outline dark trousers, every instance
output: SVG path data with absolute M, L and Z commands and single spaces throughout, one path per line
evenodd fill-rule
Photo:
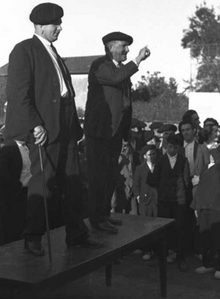
M 121 150 L 122 143 L 122 139 L 117 136 L 110 139 L 101 139 L 95 138 L 88 136 L 86 138 L 86 146 L 88 173 L 88 180 L 89 184 L 88 188 L 89 202 L 89 217 L 91 222 L 97 223 L 105 221 L 110 215 L 111 205 L 111 199 L 115 189 L 119 173 L 118 160 Z
M 168 233 L 167 240 L 168 249 L 176 249 L 177 253 L 177 260 L 181 261 L 185 259 L 186 234 L 185 232 L 186 228 L 186 206 L 184 205 L 180 205 L 176 202 L 159 202 L 158 207 L 158 217 L 167 218 L 171 218 L 175 219 L 175 226 L 170 229 Z
M 62 196 L 64 211 L 64 219 L 66 227 L 66 233 L 72 235 L 77 239 L 87 234 L 87 228 L 83 221 L 82 202 L 80 198 L 80 190 L 79 171 L 76 134 L 74 126 L 74 112 L 71 100 L 61 98 L 60 117 L 60 133 L 57 139 L 52 144 L 48 144 L 42 147 L 41 148 L 44 170 L 44 174 L 46 189 L 46 196 L 49 212 L 53 206 L 53 192 L 55 188 L 59 189 Z M 35 239 L 40 239 L 45 232 L 45 219 L 44 196 L 44 191 L 42 181 L 42 174 L 40 166 L 39 149 L 37 145 L 33 144 L 29 144 L 32 177 L 29 182 L 28 191 L 27 214 L 27 227 L 25 231 L 26 238 L 30 240 Z
M 112 196 L 115 190 L 119 174 L 119 168 L 118 161 L 122 146 L 122 142 L 123 136 L 125 136 L 129 127 L 130 122 L 131 118 L 131 110 L 129 109 L 125 111 L 119 127 L 116 133 L 113 137 L 109 138 L 97 138 L 92 136 L 86 135 L 86 149 L 88 176 L 88 186 L 89 208 L 89 217 L 91 222 L 96 223 L 102 222 L 106 220 L 106 218 L 110 216 L 111 206 L 111 202 Z
M 213 265 L 216 270 L 220 271 L 220 236 L 219 238 L 220 232 L 220 211 L 217 211 L 208 209 L 204 209 L 199 213 L 200 231 L 201 236 L 202 252 L 202 258 L 203 266 L 208 267 L 213 267 Z

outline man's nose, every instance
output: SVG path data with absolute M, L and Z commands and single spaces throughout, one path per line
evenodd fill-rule
M 63 26 L 59 25 L 57 26 L 57 30 L 62 31 L 62 27 Z

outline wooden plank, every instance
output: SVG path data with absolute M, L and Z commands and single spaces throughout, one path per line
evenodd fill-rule
M 23 245 L 23 241 L 17 241 L 0 247 L 0 287 L 8 285 L 11 288 L 21 288 L 26 289 L 41 290 L 49 288 L 60 287 L 71 281 L 75 280 L 100 268 L 100 267 L 107 266 L 106 271 L 107 275 L 106 280 L 107 284 L 111 285 L 111 266 L 108 266 L 115 260 L 127 254 L 149 242 L 153 242 L 159 240 L 163 240 L 167 229 L 174 221 L 170 219 L 143 217 L 139 216 L 119 214 L 113 214 L 123 220 L 123 224 L 119 229 L 119 233 L 114 235 L 107 234 L 103 232 L 99 232 L 95 231 L 90 228 L 91 234 L 95 237 L 104 240 L 104 247 L 99 249 L 75 248 L 67 248 L 65 241 L 65 231 L 64 227 L 59 228 L 51 231 L 51 241 L 53 262 L 53 266 L 49 268 L 48 253 L 43 257 L 35 257 L 27 253 Z M 164 262 L 165 258 L 163 251 L 160 257 L 161 267 L 161 278 L 166 276 L 166 268 L 164 271 Z M 161 293 L 164 298 L 166 295 L 166 280 L 160 283 L 162 288 Z M 43 237 L 43 245 L 47 250 L 46 237 Z

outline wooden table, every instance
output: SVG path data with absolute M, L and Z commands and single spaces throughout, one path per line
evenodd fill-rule
M 158 251 L 161 296 L 166 298 L 166 233 L 169 227 L 175 222 L 171 219 L 144 217 L 140 216 L 119 214 L 113 214 L 112 216 L 122 219 L 123 225 L 119 227 L 119 233 L 114 235 L 96 231 L 90 228 L 92 235 L 103 240 L 104 240 L 104 247 L 99 249 L 75 248 L 67 248 L 65 241 L 65 231 L 64 227 L 59 228 L 51 231 L 51 240 L 53 265 L 50 267 L 47 252 L 44 257 L 35 257 L 28 253 L 24 248 L 23 240 L 0 246 L 0 298 L 18 298 L 27 299 L 25 298 L 37 299 L 41 298 L 41 293 L 46 289 L 53 289 L 61 287 L 70 282 L 78 279 L 104 266 L 106 271 L 106 285 L 111 286 L 112 270 L 112 263 L 116 260 L 151 242 L 156 242 Z M 47 250 L 46 235 L 43 239 L 43 245 Z

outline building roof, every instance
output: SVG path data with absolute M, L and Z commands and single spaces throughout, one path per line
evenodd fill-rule
M 93 61 L 100 57 L 102 55 L 97 55 L 95 56 L 85 56 L 73 57 L 69 57 L 63 58 L 65 62 L 70 73 L 70 74 L 75 75 L 79 75 L 88 74 L 90 67 Z M 3 76 L 7 76 L 8 63 L 0 68 L 0 77 Z

